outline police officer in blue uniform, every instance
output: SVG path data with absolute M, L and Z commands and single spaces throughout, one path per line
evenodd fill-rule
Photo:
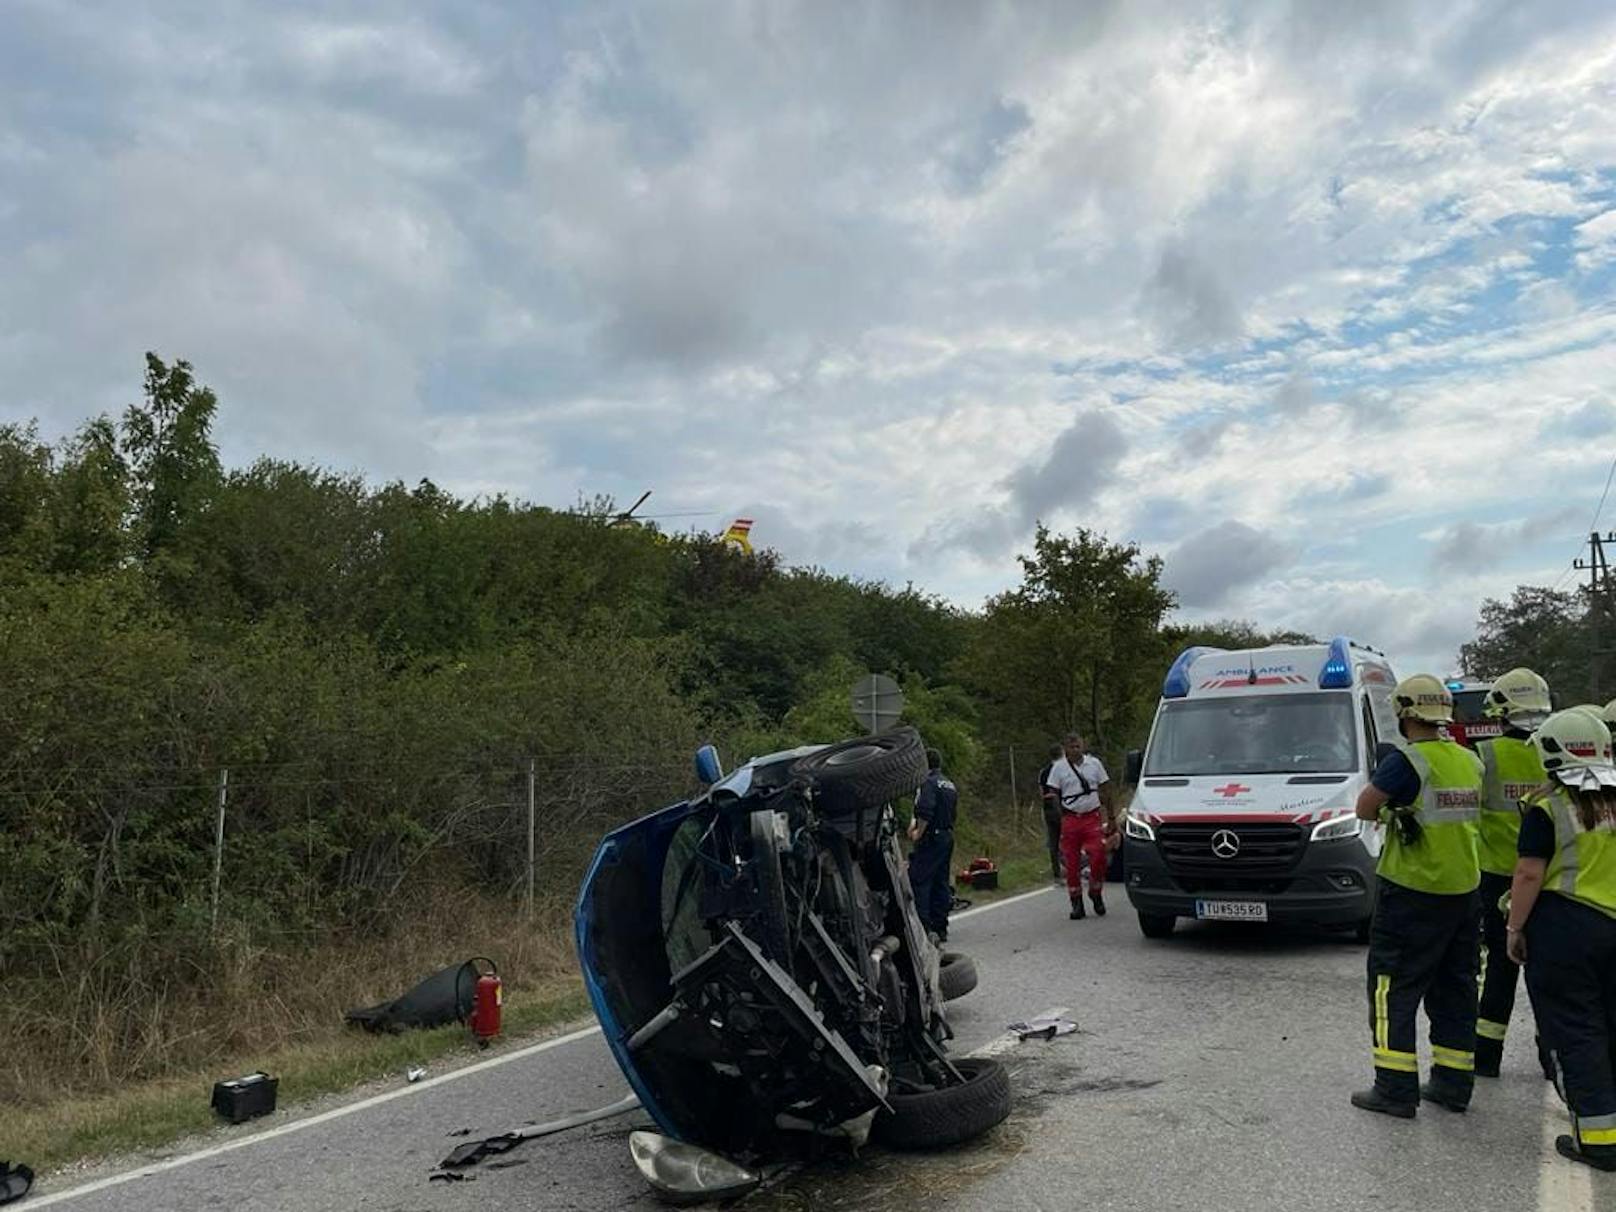
M 921 921 L 939 941 L 946 941 L 948 917 L 952 902 L 950 871 L 953 849 L 953 834 L 958 798 L 957 787 L 942 772 L 940 755 L 936 749 L 927 749 L 928 773 L 916 796 L 914 817 L 907 833 L 913 846 L 910 857 L 909 876 Z

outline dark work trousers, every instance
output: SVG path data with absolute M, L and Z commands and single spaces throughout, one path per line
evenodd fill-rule
M 1482 872 L 1480 889 L 1481 933 L 1484 946 L 1482 980 L 1477 1028 L 1476 1059 L 1478 1071 L 1493 1075 L 1498 1074 L 1507 1029 L 1516 999 L 1519 968 L 1507 955 L 1506 916 L 1499 910 L 1499 898 L 1511 888 L 1511 876 Z
M 911 853 L 909 863 L 909 875 L 919 915 L 926 928 L 942 937 L 946 937 L 949 911 L 952 905 L 951 864 L 953 849 L 953 830 L 934 830 L 929 827 Z
M 1045 802 L 1043 809 L 1047 846 L 1051 864 L 1052 879 L 1059 881 L 1062 875 L 1061 864 L 1061 810 Z
M 1543 1041 L 1555 1061 L 1558 1087 L 1572 1114 L 1574 1134 L 1581 1148 L 1592 1157 L 1616 1159 L 1616 920 L 1554 892 L 1540 894 L 1525 928 L 1527 945 L 1526 979 Z
M 1416 1048 L 1417 1014 L 1422 1001 L 1429 1019 L 1434 1068 L 1431 1079 L 1456 1101 L 1467 1103 L 1473 1089 L 1479 949 L 1478 894 L 1444 895 L 1415 891 L 1380 878 L 1368 959 L 1368 987 L 1376 1085 L 1387 1097 L 1410 1103 L 1419 1101 L 1419 1072 Z

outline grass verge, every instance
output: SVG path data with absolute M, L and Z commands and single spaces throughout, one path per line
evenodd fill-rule
M 462 1026 L 451 1027 L 378 1036 L 350 1030 L 328 1037 L 191 1073 L 149 1080 L 120 1091 L 51 1101 L 38 1109 L 0 1111 L 0 1156 L 26 1162 L 42 1173 L 90 1158 L 162 1146 L 221 1125 L 208 1106 L 214 1080 L 260 1069 L 278 1077 L 278 1107 L 284 1109 L 386 1077 L 403 1082 L 406 1068 L 448 1058 L 457 1063 L 474 1061 L 481 1053 Z M 559 980 L 552 989 L 511 995 L 504 1006 L 502 1039 L 486 1055 L 513 1047 L 525 1037 L 588 1014 L 588 1004 L 579 979 Z M 260 1128 L 280 1119 L 258 1120 Z

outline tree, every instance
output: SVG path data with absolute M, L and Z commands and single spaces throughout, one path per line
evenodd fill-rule
M 1022 556 L 1023 585 L 990 601 L 965 660 L 968 682 L 986 698 L 995 720 L 994 740 L 1036 750 L 1072 728 L 1085 733 L 1094 749 L 1110 750 L 1133 737 L 1141 726 L 1162 661 L 1161 623 L 1174 598 L 1160 583 L 1161 560 L 1142 556 L 1137 544 L 1113 542 L 1084 528 L 1069 536 L 1054 535 L 1040 525 L 1031 556 Z
M 143 405 L 129 406 L 122 425 L 123 449 L 135 478 L 134 500 L 143 554 L 149 560 L 166 553 L 172 554 L 188 522 L 205 510 L 220 479 L 220 463 L 210 432 L 218 401 L 211 389 L 195 385 L 191 364 L 182 360 L 169 367 L 153 353 L 147 352 Z
M 1460 646 L 1460 667 L 1467 677 L 1489 680 L 1521 665 L 1533 669 L 1548 681 L 1557 702 L 1567 705 L 1590 700 L 1594 693 L 1592 648 L 1585 595 L 1538 586 L 1519 585 L 1508 602 L 1487 598 L 1480 607 L 1476 638 Z

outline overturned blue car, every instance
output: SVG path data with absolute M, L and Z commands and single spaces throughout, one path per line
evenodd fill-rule
M 575 916 L 577 947 L 587 988 L 605 1036 L 628 1081 L 667 1138 L 657 1147 L 636 1133 L 635 1159 L 655 1185 L 659 1160 L 694 1174 L 688 1150 L 712 1151 L 740 1175 L 761 1162 L 810 1155 L 833 1141 L 856 1148 L 870 1138 L 897 1148 L 940 1148 L 974 1137 L 1005 1119 L 1009 1109 L 1008 1075 L 992 1060 L 951 1059 L 945 1003 L 975 987 L 975 971 L 967 957 L 941 952 L 918 919 L 900 848 L 894 801 L 913 793 L 927 770 L 921 739 L 911 728 L 850 741 L 771 754 L 723 776 L 710 747 L 696 757 L 704 792 L 626 825 L 604 838 L 583 884 Z

